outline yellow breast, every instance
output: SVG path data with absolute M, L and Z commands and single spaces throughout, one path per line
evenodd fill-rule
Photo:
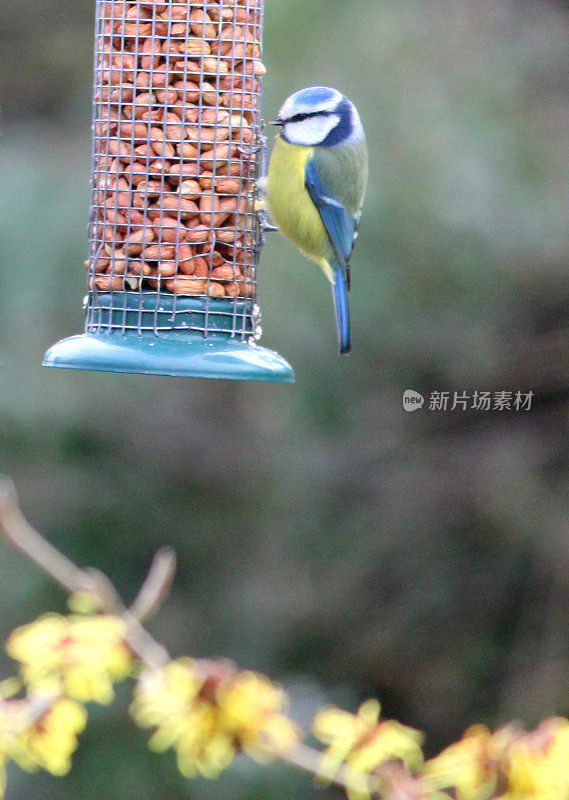
M 315 207 L 305 186 L 305 168 L 307 161 L 313 154 L 313 148 L 288 144 L 279 136 L 275 144 L 271 158 L 267 181 L 267 201 L 275 221 L 282 233 L 307 255 L 321 265 L 326 272 L 327 262 L 332 254 L 332 248 L 327 234 L 319 214 Z

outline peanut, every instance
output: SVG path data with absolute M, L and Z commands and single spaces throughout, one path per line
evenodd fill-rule
M 145 229 L 137 230 L 129 236 L 126 242 L 126 251 L 128 255 L 137 255 L 141 254 L 145 243 L 151 243 L 154 239 L 154 231 L 148 227 Z
M 207 291 L 208 295 L 212 297 L 221 297 L 225 296 L 225 290 L 223 285 L 214 282 L 210 282 Z
M 136 122 L 134 123 L 122 121 L 120 127 L 120 133 L 122 138 L 128 140 L 138 143 L 144 142 L 148 137 L 148 126 L 141 122 Z
M 169 179 L 171 183 L 175 184 L 175 185 L 188 179 L 195 179 L 197 174 L 197 163 L 194 161 L 187 161 L 185 160 L 180 163 L 173 164 L 168 171 Z
M 221 228 L 216 231 L 216 239 L 221 242 L 227 244 L 231 244 L 234 240 L 236 235 L 235 230 L 231 227 L 227 227 L 225 228 Z
M 132 274 L 139 275 L 146 277 L 150 275 L 152 270 L 148 264 L 144 262 L 137 260 L 129 260 L 128 265 L 128 270 L 127 274 L 130 275 Z
M 214 86 L 210 83 L 206 81 L 202 81 L 200 85 L 200 89 L 202 98 L 205 103 L 209 105 L 214 106 L 218 104 L 218 94 Z
M 225 261 L 223 257 L 219 252 L 214 250 L 210 255 L 210 263 L 212 268 L 214 268 L 225 264 Z
M 226 296 L 231 297 L 235 297 L 239 295 L 239 291 L 237 283 L 233 282 L 227 282 L 224 286 Z
M 181 118 L 176 114 L 172 112 L 168 112 L 165 116 L 165 126 L 167 139 L 173 143 L 180 142 L 184 136 L 184 127 Z
M 213 180 L 213 172 L 206 170 L 202 170 L 198 177 L 199 185 L 203 188 L 201 189 L 207 190 L 211 189 L 212 184 Z
M 99 290 L 104 292 L 115 291 L 119 291 L 123 290 L 123 279 L 119 276 L 98 276 L 94 278 L 94 283 Z
M 160 104 L 165 105 L 174 105 L 178 98 L 178 93 L 175 89 L 158 90 L 155 94 L 156 94 L 156 99 Z
M 159 263 L 157 268 L 159 273 L 162 277 L 173 277 L 176 273 L 176 262 L 173 260 L 169 261 L 162 261 Z
M 162 207 L 166 210 L 174 213 L 179 214 L 180 218 L 185 220 L 198 215 L 198 206 L 192 201 L 179 196 L 169 195 L 165 195 L 162 199 Z
M 211 54 L 211 48 L 207 41 L 205 41 L 199 38 L 188 37 L 184 42 L 179 45 L 178 49 L 180 53 L 184 53 L 191 56 L 207 56 Z
M 211 232 L 209 227 L 205 225 L 200 225 L 195 228 L 190 229 L 186 237 L 188 242 L 193 243 L 200 243 L 207 242 L 210 238 Z
M 161 196 L 162 190 L 162 185 L 160 181 L 156 180 L 148 180 L 141 183 L 137 186 L 136 192 L 143 195 L 147 198 L 156 198 Z
M 253 296 L 253 286 L 251 282 L 246 282 L 237 282 L 239 296 L 249 298 Z
M 165 131 L 157 127 L 152 127 L 150 130 L 150 146 L 157 156 L 162 156 L 167 159 L 172 159 L 175 157 L 176 153 L 173 145 L 165 140 Z
M 194 262 L 194 276 L 204 278 L 208 276 L 209 272 L 209 267 L 205 258 L 201 256 L 197 256 Z
M 215 195 L 207 195 L 205 194 L 201 196 L 199 204 L 200 220 L 205 226 L 212 227 L 217 227 L 222 225 L 229 214 L 224 213 L 220 213 L 221 200 Z
M 198 153 L 197 147 L 189 142 L 185 141 L 185 142 L 178 144 L 177 147 L 178 154 L 184 159 L 197 159 Z
M 186 20 L 188 15 L 188 9 L 183 7 L 182 4 L 178 6 L 173 6 L 169 12 L 165 10 L 162 15 L 165 20 L 169 18 L 173 20 Z M 165 9 L 168 7 L 165 5 Z
M 218 178 L 215 182 L 215 188 L 217 193 L 224 194 L 238 194 L 240 189 L 240 183 L 239 179 L 235 178 Z
M 199 98 L 200 93 L 199 86 L 193 82 L 180 80 L 173 83 L 172 86 L 177 92 L 177 100 L 181 103 L 195 103 Z
M 188 197 L 194 199 L 198 198 L 201 194 L 201 189 L 200 185 L 197 181 L 192 179 L 181 181 L 179 189 L 179 193 L 185 197 Z
M 162 240 L 171 244 L 177 244 L 180 242 L 185 241 L 189 231 L 189 229 L 174 217 L 165 215 L 155 224 L 154 229 L 157 235 L 161 237 Z
M 201 162 L 207 170 L 218 169 L 235 157 L 237 153 L 237 149 L 235 145 L 222 143 L 213 150 L 208 151 L 202 155 Z
M 188 277 L 178 277 L 174 280 L 170 280 L 165 283 L 168 290 L 175 294 L 186 295 L 195 295 L 202 294 L 206 287 L 207 281 L 202 279 L 196 279 Z
M 214 57 L 207 57 L 203 59 L 203 72 L 207 74 L 218 75 L 229 74 L 229 64 L 224 60 L 218 60 Z
M 197 9 L 192 10 L 189 17 L 191 30 L 196 36 L 205 38 L 211 40 L 215 39 L 217 35 L 217 31 L 216 26 L 212 24 L 212 20 L 208 13 L 196 8 Z
M 216 280 L 223 281 L 231 281 L 235 277 L 233 267 L 227 264 L 220 266 L 214 268 L 211 273 L 211 278 Z
M 177 262 L 178 268 L 184 275 L 193 275 L 195 268 L 195 259 L 196 257 L 192 246 L 183 244 L 178 247 L 177 254 Z
M 142 69 L 148 71 L 154 70 L 159 67 L 160 61 L 158 53 L 160 46 L 159 42 L 153 40 L 150 38 L 145 40 L 139 48 L 139 52 L 143 54 L 141 61 L 141 65 Z

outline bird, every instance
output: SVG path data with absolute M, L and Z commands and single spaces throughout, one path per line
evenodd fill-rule
M 280 128 L 271 156 L 265 187 L 267 205 L 278 229 L 310 259 L 319 264 L 332 286 L 340 355 L 351 351 L 348 293 L 350 286 L 350 259 L 357 236 L 368 177 L 368 156 L 366 140 L 359 113 L 353 103 L 339 91 L 330 87 L 317 86 L 303 89 L 292 94 L 283 104 L 276 119 L 270 123 Z

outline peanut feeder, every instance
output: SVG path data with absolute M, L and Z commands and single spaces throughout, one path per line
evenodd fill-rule
M 98 0 L 95 45 L 92 202 L 89 230 L 88 288 L 85 333 L 59 342 L 44 356 L 46 366 L 123 372 L 292 382 L 292 368 L 277 354 L 255 344 L 261 333 L 256 294 L 256 273 L 265 231 L 257 184 L 265 169 L 265 146 L 260 115 L 263 0 L 172 0 L 165 2 L 134 0 Z

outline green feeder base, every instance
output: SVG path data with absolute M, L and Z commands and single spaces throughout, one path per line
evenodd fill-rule
M 160 333 L 159 337 L 152 333 L 121 332 L 115 331 L 109 333 L 89 333 L 62 340 L 49 349 L 44 358 L 43 365 L 49 367 L 127 373 L 272 382 L 294 382 L 294 373 L 291 366 L 276 352 L 238 340 L 211 337 L 206 339 L 202 336 L 183 332 Z
M 150 331 L 112 329 L 78 335 L 62 340 L 49 349 L 44 358 L 43 365 L 58 368 L 156 375 L 290 383 L 294 382 L 293 368 L 277 353 L 236 337 L 232 337 L 213 331 L 205 338 L 203 333 L 181 329 Z M 188 302 L 189 310 L 196 311 L 195 300 Z

